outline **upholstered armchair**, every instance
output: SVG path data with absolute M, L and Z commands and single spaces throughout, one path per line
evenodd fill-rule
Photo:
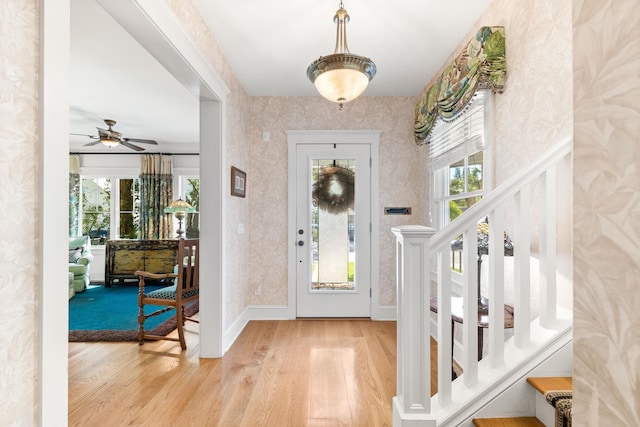
M 73 283 L 73 288 L 75 292 L 83 292 L 90 283 L 90 264 L 93 259 L 93 255 L 91 253 L 91 244 L 89 236 L 69 237 L 69 272 L 74 274 Z

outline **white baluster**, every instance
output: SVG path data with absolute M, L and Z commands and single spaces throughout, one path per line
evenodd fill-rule
M 556 239 L 556 170 L 555 165 L 549 167 L 546 172 L 542 177 L 541 196 L 540 249 L 540 325 L 546 328 L 551 328 L 555 326 L 557 316 L 556 309 L 556 248 L 557 244 Z
M 477 235 L 477 228 L 475 224 L 471 227 L 463 231 L 463 273 L 464 279 L 463 302 L 463 341 L 464 345 L 463 362 L 463 367 L 464 371 L 463 376 L 465 386 L 472 387 L 477 383 L 478 373 L 478 362 L 477 358 L 478 340 L 478 300 L 477 279 L 478 265 L 477 258 L 478 254 Z
M 522 189 L 516 193 L 515 198 L 514 251 L 514 336 L 515 344 L 521 348 L 528 346 L 531 340 L 530 317 L 531 310 L 530 297 L 530 265 L 531 259 L 530 240 L 530 209 L 531 205 L 530 200 L 530 184 L 528 183 L 523 185 Z
M 452 331 L 451 302 L 451 265 L 449 261 L 450 247 L 447 247 L 437 252 L 437 256 L 438 276 L 437 280 L 438 308 L 437 320 L 438 328 L 437 336 L 438 346 L 438 397 L 440 405 L 444 407 L 451 402 L 452 360 L 452 346 L 453 342 Z
M 504 362 L 504 236 L 505 222 L 504 205 L 499 205 L 489 216 L 489 298 L 489 342 L 491 366 L 496 367 L 501 366 Z

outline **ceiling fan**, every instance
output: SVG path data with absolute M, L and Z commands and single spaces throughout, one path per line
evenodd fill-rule
M 98 131 L 98 136 L 70 133 L 73 135 L 86 136 L 93 140 L 93 141 L 83 145 L 88 146 L 96 145 L 100 143 L 106 146 L 111 147 L 122 145 L 136 151 L 144 151 L 144 148 L 133 144 L 130 142 L 134 142 L 147 144 L 158 145 L 157 141 L 148 139 L 128 138 L 123 138 L 122 134 L 112 129 L 112 128 L 116 123 L 116 121 L 111 119 L 105 119 L 104 121 L 108 127 L 108 129 L 103 129 L 99 127 L 96 127 Z

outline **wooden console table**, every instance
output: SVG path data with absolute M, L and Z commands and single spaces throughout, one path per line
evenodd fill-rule
M 451 308 L 452 326 L 451 330 L 452 338 L 452 360 L 453 358 L 455 323 L 463 324 L 463 297 L 451 297 Z M 484 313 L 478 312 L 478 340 L 477 359 L 478 361 L 482 359 L 483 349 L 483 341 L 484 329 L 489 328 L 489 317 L 488 313 Z M 512 306 L 505 304 L 504 307 L 504 329 L 514 328 L 514 310 Z M 437 297 L 432 297 L 430 300 L 430 310 L 435 313 L 437 313 L 437 305 L 438 301 Z
M 106 243 L 105 266 L 105 286 L 110 287 L 116 279 L 123 283 L 126 279 L 138 279 L 134 274 L 137 270 L 147 271 L 154 273 L 167 273 L 172 272 L 175 267 L 179 240 L 108 240 Z

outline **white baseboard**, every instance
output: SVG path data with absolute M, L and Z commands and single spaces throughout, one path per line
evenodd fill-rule
M 397 310 L 396 306 L 382 306 L 373 309 L 371 315 L 371 319 L 377 321 L 397 321 Z
M 248 314 L 248 309 L 245 309 L 241 315 L 236 319 L 230 327 L 225 330 L 223 338 L 223 355 L 227 352 L 243 330 L 249 321 Z
M 294 318 L 290 309 L 286 306 L 249 306 L 246 310 L 248 314 L 250 320 L 290 320 Z
M 231 346 L 235 341 L 246 326 L 250 320 L 287 320 L 291 319 L 290 310 L 285 306 L 248 306 L 242 313 L 225 332 L 224 339 L 224 352 L 226 353 Z

